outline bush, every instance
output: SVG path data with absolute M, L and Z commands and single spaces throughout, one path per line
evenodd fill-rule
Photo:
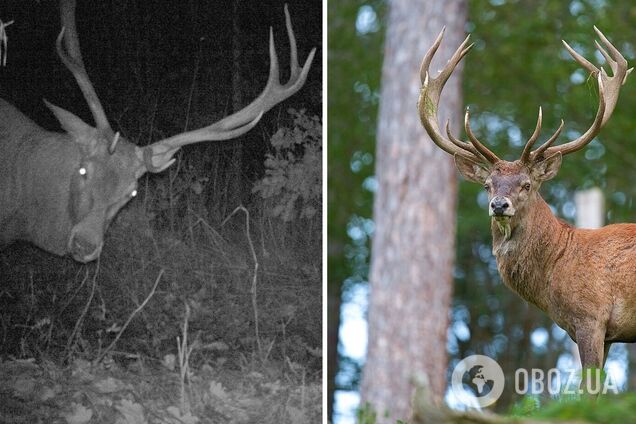
M 299 219 L 312 219 L 320 212 L 322 185 L 321 174 L 322 170 L 321 151 L 322 125 L 318 116 L 307 116 L 304 110 L 289 109 L 288 113 L 293 117 L 293 128 L 282 127 L 272 136 L 271 141 L 274 151 L 267 154 L 265 162 L 266 174 L 264 178 L 257 182 L 252 191 L 273 202 L 273 206 L 270 211 L 271 216 L 280 218 L 287 222 Z

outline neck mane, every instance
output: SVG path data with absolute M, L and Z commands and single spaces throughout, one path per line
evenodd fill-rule
M 495 220 L 492 219 L 491 226 L 493 241 L 493 253 L 496 258 L 499 272 L 505 284 L 523 298 L 543 310 L 547 310 L 544 293 L 550 283 L 554 263 L 562 254 L 567 245 L 572 233 L 573 227 L 555 217 L 547 204 L 536 191 L 523 210 L 518 210 L 510 222 L 511 230 L 509 237 L 504 234 Z

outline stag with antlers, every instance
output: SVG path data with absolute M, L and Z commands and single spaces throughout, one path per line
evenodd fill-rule
M 58 55 L 77 81 L 95 121 L 95 127 L 84 122 L 74 114 L 50 103 L 46 103 L 64 129 L 64 133 L 50 132 L 41 128 L 10 104 L 0 99 L 0 229 L 0 248 L 17 240 L 26 240 L 53 254 L 62 255 L 70 254 L 78 262 L 89 262 L 98 258 L 102 250 L 105 231 L 119 210 L 136 195 L 138 179 L 147 172 L 158 173 L 174 164 L 174 156 L 180 148 L 192 143 L 233 139 L 251 130 L 266 112 L 298 91 L 305 83 L 316 49 L 311 50 L 303 66 L 299 66 L 296 42 L 287 5 L 284 10 L 290 49 L 290 74 L 288 82 L 282 85 L 272 29 L 269 34 L 269 77 L 261 94 L 244 108 L 207 126 L 178 134 L 142 147 L 137 146 L 113 130 L 84 66 L 75 21 L 76 0 L 60 0 L 61 29 L 56 45 Z
M 595 26 L 595 31 L 601 41 L 595 44 L 611 68 L 611 76 L 602 68 L 598 68 L 576 52 L 564 41 L 564 46 L 576 61 L 595 78 L 598 84 L 599 105 L 593 123 L 579 138 L 559 145 L 554 145 L 564 126 L 563 120 L 556 132 L 537 148 L 533 149 L 540 135 L 543 115 L 540 107 L 536 128 L 526 144 L 519 159 L 514 161 L 502 160 L 477 139 L 470 126 L 469 113 L 466 109 L 464 124 L 468 141 L 459 140 L 451 132 L 447 121 L 444 133 L 440 129 L 437 115 L 438 105 L 443 87 L 457 65 L 472 47 L 468 36 L 437 76 L 433 77 L 428 69 L 443 37 L 443 30 L 424 57 L 420 72 L 422 85 L 418 105 L 420 119 L 429 136 L 437 146 L 453 156 L 458 170 L 467 180 L 482 184 L 488 194 L 494 255 L 504 283 L 521 297 L 544 311 L 577 343 L 583 367 L 602 368 L 612 342 L 636 342 L 636 224 L 613 224 L 596 230 L 578 229 L 556 218 L 538 192 L 541 184 L 557 175 L 563 155 L 578 151 L 592 141 L 609 119 L 617 103 L 620 90 L 630 72 L 625 58 Z

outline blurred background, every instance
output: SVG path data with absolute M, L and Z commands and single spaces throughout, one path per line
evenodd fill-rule
M 328 117 L 329 121 L 328 180 L 328 261 L 329 413 L 335 423 L 353 422 L 360 399 L 361 371 L 366 363 L 371 241 L 377 230 L 372 210 L 381 166 L 391 166 L 375 155 L 379 105 L 385 100 L 381 98 L 383 58 L 399 47 L 399 42 L 384 39 L 390 24 L 388 10 L 402 2 L 342 0 L 328 4 Z M 543 140 L 556 129 L 561 118 L 567 123 L 560 142 L 577 136 L 591 125 L 597 106 L 597 86 L 561 46 L 562 38 L 594 63 L 604 64 L 602 56 L 594 48 L 593 24 L 600 28 L 631 63 L 635 59 L 636 7 L 628 2 L 601 0 L 546 1 L 514 0 L 473 0 L 458 3 L 466 17 L 461 26 L 476 45 L 464 60 L 463 72 L 453 76 L 463 89 L 463 103 L 456 107 L 470 106 L 472 127 L 484 142 L 503 159 L 516 159 L 535 125 L 538 106 L 543 106 Z M 453 289 L 447 312 L 446 339 L 420 335 L 420 355 L 432 355 L 441 350 L 449 360 L 442 372 L 447 383 L 455 363 L 475 352 L 495 358 L 504 370 L 508 384 L 516 368 L 565 369 L 579 367 L 570 338 L 544 314 L 502 285 L 491 250 L 490 222 L 487 213 L 487 198 L 481 186 L 460 180 L 457 184 L 455 255 L 450 281 L 439 280 L 439 290 Z M 541 192 L 557 216 L 574 224 L 577 214 L 575 192 L 595 187 L 603 190 L 605 223 L 636 221 L 633 199 L 636 194 L 636 142 L 634 138 L 635 82 L 628 79 L 609 125 L 583 150 L 566 158 L 557 177 L 543 185 Z M 636 348 L 630 345 L 614 344 L 606 368 L 613 373 L 622 391 L 636 388 Z M 421 14 L 418 24 L 399 31 L 437 33 L 441 28 L 439 21 Z M 508 390 L 496 405 L 496 410 L 507 411 L 521 399 Z M 455 182 L 441 175 L 439 180 L 427 182 L 430 190 L 453 191 Z M 418 120 L 416 106 L 418 86 L 413 97 L 396 99 L 405 104 L 409 119 Z M 385 79 L 418 74 L 419 66 L 392 74 L 387 64 L 384 75 Z M 416 51 L 402 51 L 402 55 L 412 55 L 418 65 L 430 43 Z M 423 305 L 421 316 L 401 316 L 405 320 L 425 319 L 427 305 Z M 458 44 L 448 40 L 448 29 L 445 41 L 453 51 Z M 454 404 L 447 392 L 444 401 Z M 431 239 L 431 251 L 438 248 Z

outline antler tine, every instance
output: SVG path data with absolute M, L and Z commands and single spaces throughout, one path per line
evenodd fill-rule
M 616 105 L 619 96 L 620 88 L 625 82 L 627 77 L 634 68 L 627 69 L 628 64 L 626 60 L 619 51 L 595 25 L 594 30 L 602 42 L 595 41 L 596 46 L 611 68 L 613 74 L 610 78 L 602 67 L 600 69 L 576 52 L 564 41 L 563 42 L 565 47 L 575 60 L 596 78 L 600 75 L 605 86 L 606 99 L 605 100 L 606 106 L 601 125 L 601 128 L 608 121 Z
M 296 40 L 295 35 L 292 28 L 291 20 L 287 4 L 284 5 L 284 10 L 286 21 L 286 26 L 288 37 L 290 44 L 290 81 L 296 80 L 300 71 L 298 60 Z
M 89 78 L 84 65 L 80 49 L 79 40 L 76 29 L 75 18 L 75 12 L 76 4 L 75 0 L 61 0 L 60 5 L 61 21 L 62 29 L 56 40 L 56 48 L 60 58 L 67 68 L 71 71 L 79 86 L 90 109 L 96 124 L 97 128 L 110 130 L 110 125 L 100 101 Z M 64 41 L 66 52 L 65 52 L 61 42 Z
M 474 43 L 468 44 L 470 39 L 470 34 L 468 34 L 464 40 L 457 49 L 449 60 L 446 66 L 442 70 L 436 78 L 440 80 L 442 84 L 445 84 L 458 64 L 474 45 Z
M 486 160 L 492 164 L 493 164 L 501 160 L 497 156 L 480 142 L 476 137 L 472 131 L 470 124 L 469 108 L 467 106 L 465 114 L 464 123 L 466 133 L 470 141 L 475 148 Z
M 603 117 L 605 114 L 606 109 L 605 90 L 601 72 L 599 74 L 597 79 L 599 87 L 599 106 L 594 120 L 590 128 L 586 132 L 576 139 L 567 143 L 545 149 L 545 156 L 549 156 L 558 151 L 560 151 L 563 155 L 577 151 L 586 146 L 599 133 L 602 126 Z M 538 156 L 535 151 L 534 157 Z
M 603 67 L 598 68 L 572 49 L 564 40 L 563 43 L 566 49 L 579 64 L 597 78 L 599 94 L 599 106 L 593 124 L 586 132 L 576 139 L 562 145 L 550 147 L 542 146 L 530 155 L 534 158 L 544 155 L 549 155 L 558 151 L 567 154 L 579 150 L 592 141 L 611 116 L 616 105 L 620 92 L 621 87 L 633 68 L 628 69 L 628 63 L 620 52 L 605 36 L 598 28 L 593 27 L 601 42 L 595 41 L 596 46 L 611 68 L 613 75 L 609 76 Z
M 460 148 L 469 152 L 476 156 L 481 158 L 485 160 L 481 154 L 477 151 L 473 145 L 467 142 L 462 141 L 456 138 L 452 133 L 450 129 L 450 120 L 447 119 L 445 126 L 445 130 L 447 135 L 449 139 L 452 143 Z
M 542 123 L 542 109 L 543 108 L 539 107 L 538 117 L 535 129 L 533 133 L 527 142 L 522 153 L 521 158 L 520 157 L 521 162 L 528 163 L 530 159 L 531 150 L 538 138 L 540 134 Z
M 606 60 L 609 63 L 612 70 L 615 73 L 620 70 L 619 67 L 620 67 L 619 63 L 623 65 L 626 70 L 627 66 L 627 62 L 619 51 L 606 37 L 595 25 L 594 30 L 605 46 L 609 50 L 610 54 L 595 40 L 595 44 Z M 624 85 L 624 80 L 620 82 Z
M 579 54 L 564 40 L 562 40 L 563 45 L 570 54 L 578 63 L 595 77 L 599 74 L 599 69 L 585 58 Z
M 108 149 L 110 154 L 112 154 L 114 153 L 118 142 L 120 138 L 120 132 L 116 132 L 114 137 L 110 144 Z
M 423 59 L 420 68 L 420 78 L 423 86 L 428 86 L 429 84 L 433 84 L 440 89 L 430 93 L 433 94 L 440 94 L 446 82 L 458 64 L 474 45 L 474 42 L 467 46 L 470 38 L 470 33 L 455 51 L 443 69 L 439 72 L 437 76 L 431 78 L 429 70 L 432 60 L 442 41 L 445 30 L 445 27 L 444 27 L 429 50 L 428 50 Z
M 422 85 L 418 102 L 418 107 L 421 123 L 434 143 L 443 150 L 452 155 L 458 154 L 479 162 L 485 162 L 483 156 L 469 144 L 455 139 L 447 129 L 448 138 L 440 131 L 437 113 L 441 94 L 445 84 L 460 61 L 470 50 L 473 45 L 468 45 L 469 35 L 455 51 L 445 66 L 435 78 L 431 76 L 429 68 L 435 54 L 441 44 L 445 30 L 444 27 L 423 58 L 420 69 L 420 77 Z
M 564 125 L 564 121 L 565 120 L 561 119 L 560 125 L 553 135 L 537 149 L 530 154 L 530 161 L 533 161 L 542 158 L 544 153 L 556 140 L 562 131 Z
M 607 52 L 600 44 L 597 40 L 594 40 L 595 45 L 598 50 L 599 50 L 606 61 L 610 66 L 610 67 L 614 73 L 617 65 L 616 61 L 607 53 Z M 603 69 L 602 66 L 601 69 Z
M 441 44 L 446 27 L 444 26 L 437 37 L 432 45 L 426 53 L 421 63 L 420 70 L 420 79 L 422 85 L 426 85 L 427 81 L 428 71 L 433 58 L 438 49 Z

